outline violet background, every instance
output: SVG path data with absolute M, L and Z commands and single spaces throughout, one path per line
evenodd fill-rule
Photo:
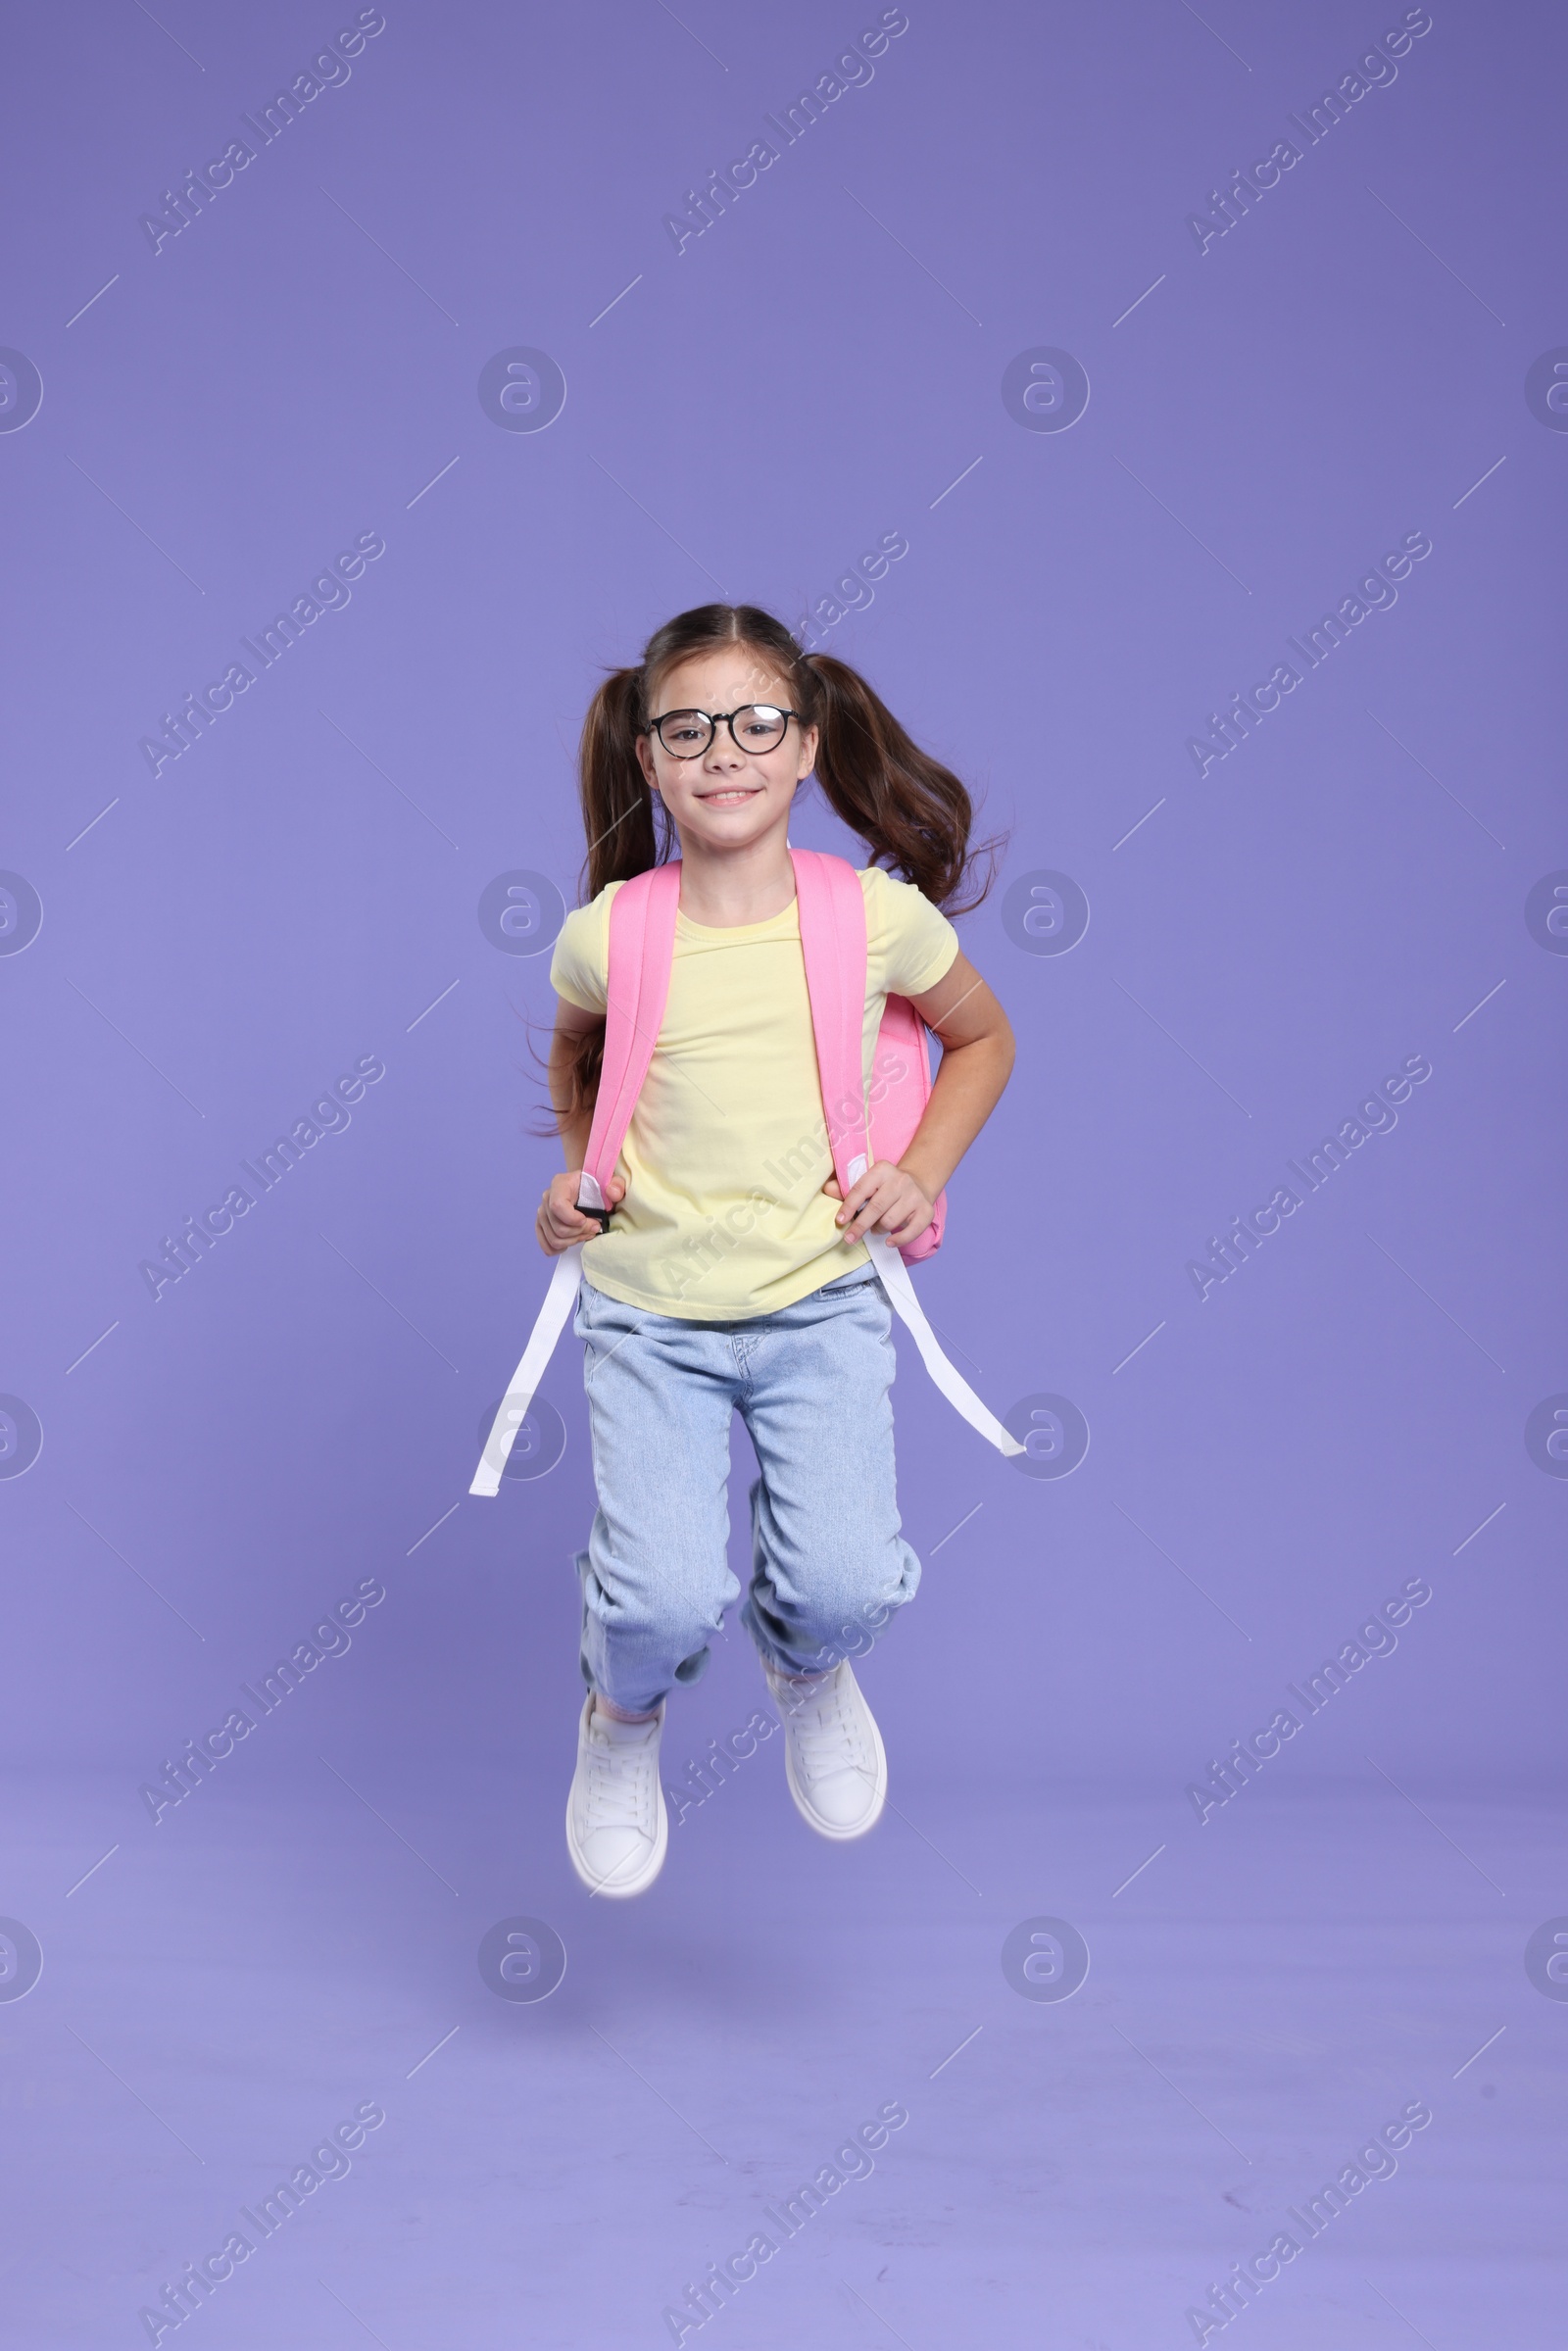
M 4 863 L 40 894 L 42 930 L 0 967 L 12 1152 L 1 1383 L 40 1417 L 42 1454 L 5 1482 L 7 1914 L 42 1940 L 42 1982 L 0 2018 L 16 2156 L 15 2340 L 145 2341 L 135 2315 L 359 2098 L 389 2109 L 362 2163 L 187 2322 L 222 2345 L 667 2342 L 660 2312 L 884 2099 L 906 2099 L 910 2128 L 711 2327 L 739 2344 L 1191 2341 L 1184 2311 L 1404 2098 L 1435 2108 L 1402 2167 L 1246 2314 L 1262 2345 L 1542 2341 L 1564 2014 L 1524 1974 L 1526 1936 L 1568 1906 L 1560 1829 L 1563 1486 L 1526 1451 L 1527 1415 L 1568 1386 L 1560 1244 L 1562 961 L 1526 927 L 1526 895 L 1560 864 L 1562 439 L 1525 402 L 1526 369 L 1562 341 L 1561 22 L 1545 7 L 1446 6 L 1379 88 L 1201 256 L 1184 221 L 1403 13 L 1253 5 L 933 9 L 679 257 L 661 223 L 880 12 L 401 5 L 331 89 L 155 256 L 137 217 L 311 60 L 338 19 L 174 1 L 17 17 L 4 166 L 16 218 L 0 336 L 41 370 L 42 409 L 1 443 L 14 678 Z M 960 930 L 1020 1033 L 1014 1085 L 963 1167 L 922 1298 L 992 1405 L 1066 1396 L 1092 1431 L 1072 1476 L 1024 1479 L 957 1423 L 905 1348 L 897 1400 L 905 1525 L 928 1567 L 919 1602 L 866 1671 L 904 1804 L 861 1855 L 811 1848 L 764 1752 L 678 1835 L 660 1888 L 623 1912 L 583 1901 L 560 1846 L 577 1696 L 572 1558 L 593 1503 L 576 1346 L 566 1341 L 542 1391 L 566 1430 L 559 1466 L 474 1502 L 466 1484 L 547 1277 L 530 1223 L 556 1149 L 532 1137 L 549 959 L 500 954 L 475 914 L 494 876 L 527 868 L 576 903 L 575 736 L 592 684 L 671 612 L 723 592 L 795 620 L 886 532 L 909 551 L 826 638 L 976 790 L 1008 847 L 998 892 Z M 1434 1599 L 1238 1801 L 1200 1827 L 1183 1790 L 1411 1576 Z M 155 1828 L 137 1788 L 366 1576 L 388 1597 L 285 1708 Z M 1245 745 L 1200 779 L 1185 741 L 1410 531 L 1434 552 Z M 197 1268 L 154 1302 L 136 1267 L 363 1054 L 387 1074 Z M 1433 1074 L 1322 1192 L 1200 1303 L 1184 1267 L 1411 1053 Z M 156 781 L 137 744 L 365 530 L 386 555 Z M 557 1998 L 504 2006 L 473 1967 L 483 1930 L 512 1913 L 549 1920 L 571 1955 Z M 1095 1955 L 1081 1997 L 1019 2001 L 997 1966 L 1005 1932 L 1034 1914 L 1072 1918 Z M 1070 431 L 1023 431 L 1000 397 L 1006 364 L 1037 345 L 1071 351 L 1093 390 Z M 1068 955 L 1023 953 L 1002 918 L 1006 886 L 1042 869 L 1073 876 L 1092 920 Z M 475 386 L 509 346 L 548 352 L 568 388 L 548 431 L 498 430 Z M 738 1636 L 666 1735 L 666 1780 L 761 1699 Z M 814 797 L 796 838 L 851 849 Z

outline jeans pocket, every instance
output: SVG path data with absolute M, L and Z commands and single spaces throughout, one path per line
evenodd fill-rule
M 815 1296 L 835 1298 L 851 1296 L 861 1290 L 878 1285 L 879 1277 L 873 1268 L 866 1267 L 856 1269 L 826 1285 Z

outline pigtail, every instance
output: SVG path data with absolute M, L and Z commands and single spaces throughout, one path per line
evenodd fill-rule
M 994 878 L 998 843 L 989 840 L 971 854 L 969 843 L 974 804 L 956 774 L 922 751 L 867 682 L 845 662 L 821 653 L 804 656 L 803 666 L 815 683 L 814 713 L 820 732 L 814 771 L 833 809 L 873 851 L 873 862 L 885 864 L 912 883 L 930 901 L 953 914 L 967 911 L 982 902 Z
M 654 798 L 642 774 L 635 745 L 644 728 L 644 673 L 640 667 L 612 670 L 592 699 L 584 721 L 579 750 L 579 790 L 587 843 L 583 877 L 586 900 L 591 901 L 612 881 L 628 879 L 663 861 L 668 853 L 668 837 L 661 844 L 654 814 Z
M 644 675 L 641 667 L 612 670 L 593 697 L 586 714 L 579 744 L 579 792 L 587 844 L 581 882 L 586 903 L 594 900 L 610 882 L 628 879 L 663 860 L 668 853 L 667 828 L 655 823 L 654 799 L 642 774 L 635 745 L 644 725 Z M 602 1068 L 605 1033 L 603 1022 L 579 1035 L 559 1080 L 546 1121 L 536 1132 L 555 1133 L 595 1104 Z

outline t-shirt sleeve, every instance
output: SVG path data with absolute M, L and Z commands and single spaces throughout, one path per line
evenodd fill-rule
M 550 982 L 556 993 L 583 1011 L 604 1014 L 608 1000 L 607 921 L 610 891 L 605 891 L 590 904 L 567 914 L 557 939 L 550 968 Z
M 955 925 L 911 884 L 895 879 L 875 866 L 861 875 L 866 899 L 868 952 L 880 966 L 886 993 L 915 997 L 934 987 L 950 968 L 960 949 Z

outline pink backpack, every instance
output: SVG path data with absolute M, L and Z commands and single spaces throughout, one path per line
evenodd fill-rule
M 827 1132 L 837 1181 L 844 1193 L 876 1158 L 898 1160 L 913 1137 L 931 1093 L 926 1028 L 908 999 L 888 996 L 867 1089 L 862 1064 L 867 951 L 863 891 L 857 870 L 836 856 L 792 849 L 802 945 Z M 628 879 L 611 902 L 607 1017 L 603 1066 L 578 1199 L 578 1207 L 609 1225 L 606 1194 L 657 1044 L 667 1000 L 680 893 L 680 863 L 675 860 Z M 906 1267 L 939 1249 L 946 1219 L 946 1194 L 937 1200 L 932 1223 L 906 1250 L 896 1251 L 882 1235 L 869 1235 L 865 1244 L 893 1306 L 908 1325 L 932 1377 L 963 1416 L 1004 1453 L 1025 1449 L 990 1413 L 943 1353 L 916 1298 Z M 581 1244 L 558 1256 L 549 1295 L 498 1414 L 469 1493 L 491 1496 L 498 1491 L 507 1456 L 573 1302 L 580 1275 Z

